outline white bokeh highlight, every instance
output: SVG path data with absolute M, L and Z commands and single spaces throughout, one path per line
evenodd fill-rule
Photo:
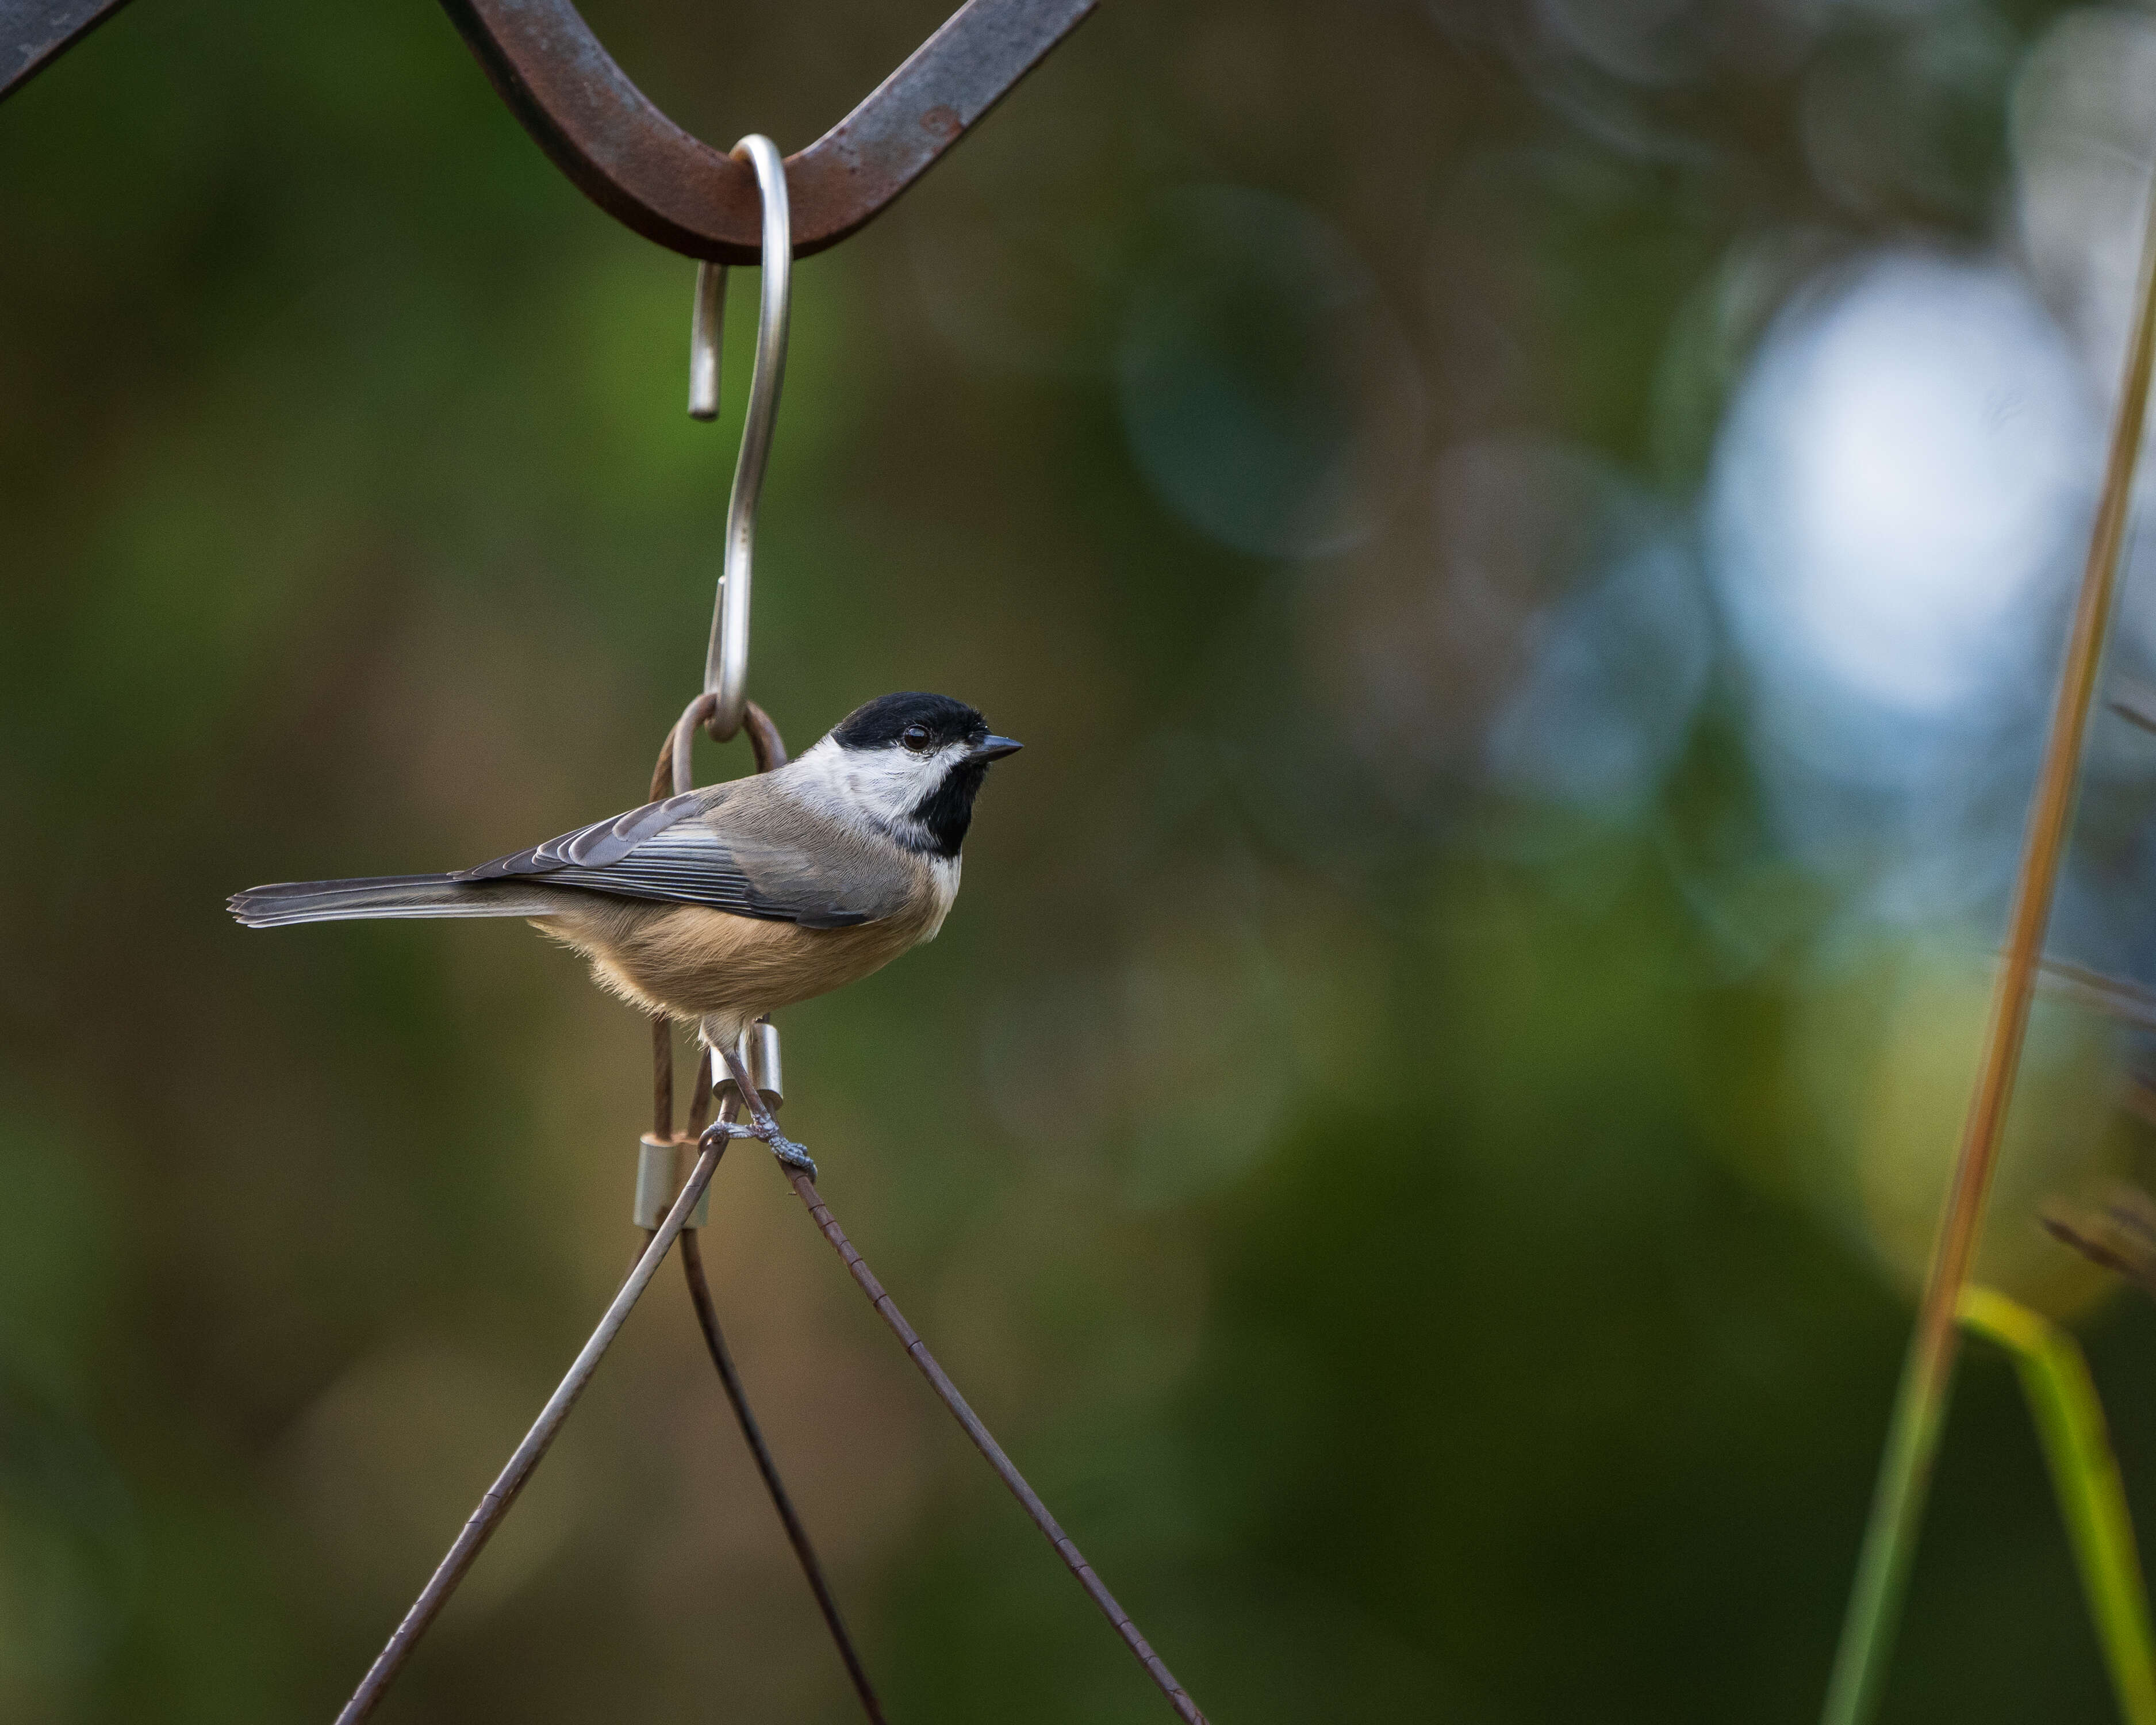
M 2096 428 L 2091 402 L 2067 341 L 2020 278 L 2005 267 L 1912 252 L 1880 254 L 1825 289 L 1802 296 L 1771 327 L 1727 421 L 1711 482 L 1707 523 L 1721 592 L 1740 644 L 1768 698 L 1763 720 L 1815 765 L 1873 776 L 1860 759 L 1866 713 L 1950 724 L 1978 718 L 2047 640 L 2039 602 L 2085 514 Z

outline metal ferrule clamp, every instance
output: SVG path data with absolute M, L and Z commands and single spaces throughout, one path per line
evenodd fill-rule
M 783 1065 L 779 1032 L 767 1019 L 758 1021 L 744 1032 L 737 1048 L 737 1057 L 752 1077 L 764 1104 L 774 1115 L 783 1106 Z M 733 1096 L 736 1087 L 722 1061 L 713 1063 L 718 1073 L 714 1092 L 721 1104 Z
M 644 1134 L 640 1139 L 634 1209 L 634 1225 L 647 1231 L 656 1230 L 679 1194 L 685 1175 L 681 1153 L 685 1147 L 681 1142 Z M 710 1187 L 708 1183 L 684 1226 L 699 1229 L 707 1224 L 710 1203 Z

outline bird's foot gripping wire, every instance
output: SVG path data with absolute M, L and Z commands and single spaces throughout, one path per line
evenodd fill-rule
M 764 1142 L 782 1165 L 808 1175 L 812 1180 L 817 1178 L 818 1168 L 804 1146 L 781 1135 L 767 1114 L 762 1122 L 750 1125 L 723 1119 L 713 1122 L 702 1134 L 699 1147 L 708 1147 L 716 1142 L 747 1139 Z
M 774 1131 L 767 1142 L 773 1154 L 783 1166 L 806 1175 L 812 1182 L 819 1177 L 817 1165 L 803 1145 L 779 1135 Z
M 739 1047 L 720 1045 L 714 1048 L 718 1060 L 732 1081 L 734 1092 L 751 1118 L 747 1126 L 726 1118 L 724 1113 L 711 1130 L 715 1134 L 723 1127 L 725 1137 L 753 1138 L 765 1142 L 783 1166 L 814 1179 L 817 1178 L 817 1167 L 803 1145 L 785 1137 L 778 1128 L 775 1118 L 761 1090 L 743 1062 Z

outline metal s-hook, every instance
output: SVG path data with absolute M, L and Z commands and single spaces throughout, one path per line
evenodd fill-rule
M 706 727 L 713 739 L 725 742 L 740 730 L 746 706 L 753 543 L 758 502 L 767 464 L 783 383 L 790 316 L 791 223 L 784 161 L 771 139 L 754 133 L 741 140 L 732 153 L 753 167 L 761 194 L 762 210 L 760 309 L 747 408 L 726 516 L 721 567 L 707 653 L 704 690 L 716 699 Z M 692 317 L 689 413 L 701 421 L 716 418 L 719 405 L 720 348 L 726 266 L 708 261 L 699 264 Z

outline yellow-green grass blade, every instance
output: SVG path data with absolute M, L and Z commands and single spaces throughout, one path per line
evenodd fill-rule
M 2085 1591 L 2126 1725 L 2156 1725 L 2156 1636 L 2152 1636 L 2146 1588 L 2121 1481 L 2102 1409 L 2081 1348 L 2070 1333 L 1994 1290 L 1971 1284 L 1962 1291 L 1957 1312 L 1963 1327 L 2003 1347 L 2012 1355 L 2039 1434 L 2079 1567 Z

